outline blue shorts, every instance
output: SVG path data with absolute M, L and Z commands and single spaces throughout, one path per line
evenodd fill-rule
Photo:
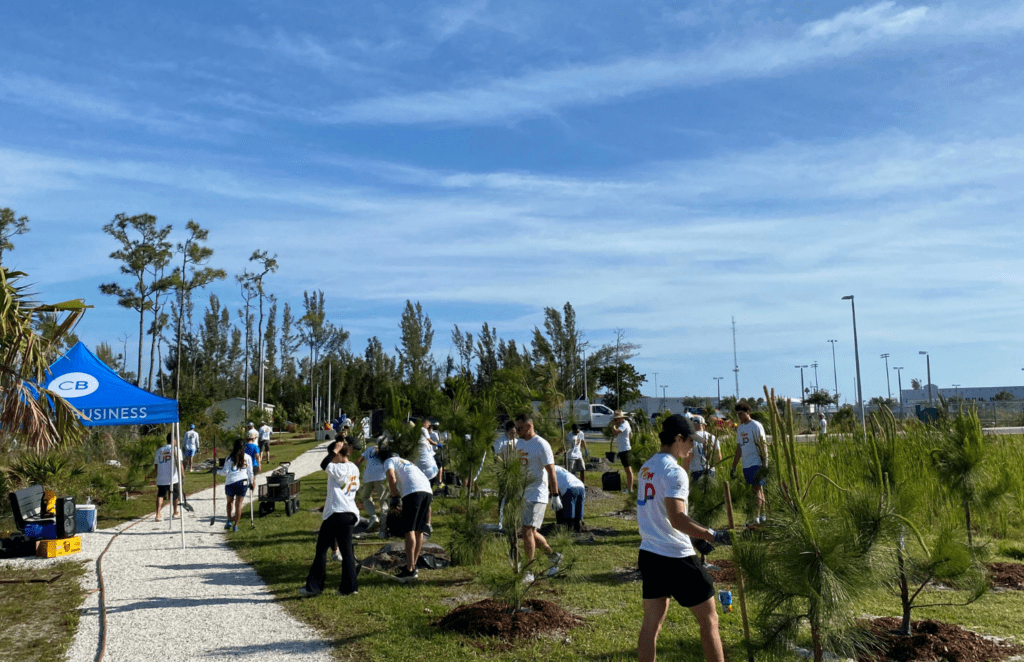
M 759 478 L 758 475 L 761 470 L 761 465 L 753 465 L 755 466 L 743 468 L 743 475 L 748 485 L 757 485 L 764 486 L 766 481 L 762 478 Z
M 225 484 L 225 494 L 229 497 L 244 497 L 248 489 L 247 480 L 242 480 L 229 484 Z
M 186 446 L 184 449 L 184 455 L 186 458 L 190 458 L 194 456 L 196 453 L 196 449 L 192 448 Z

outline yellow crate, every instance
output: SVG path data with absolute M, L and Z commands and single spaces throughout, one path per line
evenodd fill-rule
M 36 556 L 42 558 L 52 558 L 81 552 L 81 536 L 75 536 L 70 538 L 54 540 L 43 540 L 37 541 L 36 552 Z

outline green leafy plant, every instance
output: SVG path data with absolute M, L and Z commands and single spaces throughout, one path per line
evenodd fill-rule
M 56 489 L 59 483 L 84 475 L 85 471 L 83 466 L 73 461 L 68 455 L 58 452 L 51 452 L 43 454 L 27 453 L 19 455 L 10 466 L 11 471 L 23 485 L 39 484 L 51 489 Z
M 457 565 L 479 565 L 482 561 L 482 555 L 489 535 L 483 530 L 484 516 L 483 510 L 479 507 L 471 504 L 461 515 L 457 516 L 451 524 L 451 537 L 447 546 L 453 563 Z

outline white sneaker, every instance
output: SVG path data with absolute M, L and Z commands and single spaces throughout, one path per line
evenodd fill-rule
M 367 527 L 366 531 L 369 532 L 373 531 L 379 524 L 379 517 L 375 516 L 371 518 Z
M 561 553 L 556 552 L 552 552 L 548 557 L 548 559 L 552 566 L 558 566 L 563 557 Z
M 526 572 L 523 579 L 523 583 L 529 584 L 535 581 L 535 578 L 533 573 L 528 571 L 529 572 Z
M 762 514 L 763 515 L 758 516 L 757 521 L 758 523 L 763 524 L 766 522 L 766 515 Z
M 334 561 L 342 561 L 342 556 L 339 551 L 334 551 L 332 557 Z

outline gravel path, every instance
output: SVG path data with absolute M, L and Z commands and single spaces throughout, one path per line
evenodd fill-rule
M 217 498 L 218 522 L 210 527 L 212 488 L 188 497 L 196 512 L 185 516 L 185 550 L 181 549 L 179 522 L 154 522 L 151 517 L 115 528 L 83 535 L 83 551 L 76 559 L 93 562 L 119 530 L 128 529 L 114 540 L 102 563 L 106 593 L 107 627 L 105 662 L 212 660 L 274 660 L 331 661 L 331 648 L 314 630 L 290 617 L 281 607 L 256 573 L 225 543 L 223 485 L 218 486 Z M 87 596 L 82 607 L 79 627 L 68 654 L 69 662 L 90 662 L 98 658 L 100 637 L 99 592 Z M 294 460 L 290 468 L 299 477 L 317 471 L 326 446 L 325 442 Z M 87 592 L 99 587 L 94 561 L 84 581 Z M 257 485 L 266 482 L 266 472 L 257 478 Z

